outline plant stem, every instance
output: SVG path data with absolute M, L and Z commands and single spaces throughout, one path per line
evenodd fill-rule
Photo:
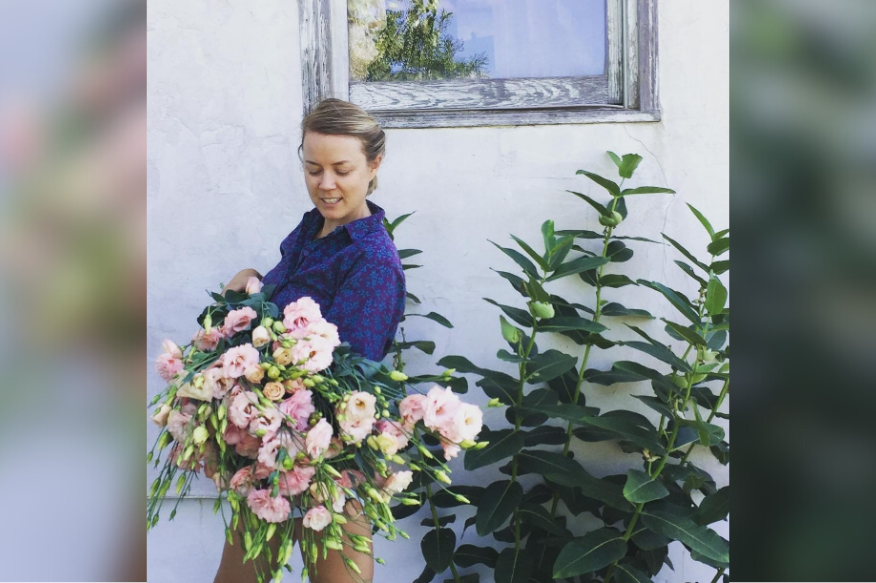
M 429 503 L 436 531 L 441 528 L 437 509 L 433 502 L 432 497 L 431 484 L 426 484 L 426 492 Z M 450 569 L 455 582 L 460 583 L 460 577 L 451 558 Z
M 715 576 L 712 580 L 711 583 L 717 583 L 717 582 L 723 574 L 725 570 L 725 568 L 721 567 L 717 572 Z
M 727 394 L 729 387 L 729 379 L 727 379 L 724 384 L 715 405 L 706 421 L 709 424 L 714 418 Z M 688 459 L 696 444 L 697 443 L 692 443 L 681 460 L 679 466 L 687 463 Z

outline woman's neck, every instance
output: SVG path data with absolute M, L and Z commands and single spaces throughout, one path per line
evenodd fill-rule
M 349 220 L 334 220 L 323 217 L 323 225 L 317 234 L 316 238 L 320 239 L 328 235 L 337 228 L 358 220 L 369 217 L 372 214 L 366 202 L 364 203 L 360 211 L 351 217 L 344 217 Z

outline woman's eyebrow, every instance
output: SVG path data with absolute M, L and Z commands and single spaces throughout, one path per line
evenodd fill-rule
M 338 166 L 344 164 L 348 164 L 351 162 L 347 160 L 346 160 L 341 161 L 332 163 L 333 166 Z M 305 163 L 320 166 L 317 162 L 306 160 Z

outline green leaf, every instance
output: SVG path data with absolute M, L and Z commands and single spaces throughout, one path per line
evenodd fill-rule
M 438 366 L 455 369 L 461 374 L 472 373 L 485 377 L 477 383 L 490 398 L 499 398 L 504 404 L 512 404 L 516 396 L 519 382 L 511 376 L 501 372 L 478 367 L 464 357 L 458 356 L 445 356 L 437 362 Z
M 690 204 L 688 203 L 687 205 L 691 211 L 697 218 L 709 234 L 710 238 L 714 240 L 715 236 L 715 232 L 713 228 L 710 223 L 703 214 Z
M 612 208 L 620 214 L 625 219 L 627 218 L 628 212 L 625 198 L 616 198 L 613 202 Z
M 495 573 L 495 580 L 505 583 L 527 583 L 534 567 L 532 558 L 522 549 L 506 548 L 500 553 L 496 564 Z
M 533 249 L 524 241 L 513 235 L 511 235 L 511 238 L 540 266 L 543 271 L 548 271 L 549 265 L 547 261 Z
M 467 568 L 477 564 L 483 564 L 491 568 L 495 568 L 498 556 L 498 552 L 494 549 L 489 547 L 480 547 L 466 544 L 459 547 L 454 554 L 453 558 L 453 562 L 460 567 Z
M 440 573 L 448 568 L 453 557 L 456 541 L 456 536 L 453 530 L 446 528 L 428 531 L 421 541 L 421 547 L 422 553 L 428 567 L 436 573 Z
M 716 275 L 720 275 L 724 273 L 730 269 L 730 260 L 719 260 L 711 263 L 710 268 Z
M 478 506 L 484 498 L 486 488 L 477 486 L 467 486 L 462 485 L 453 487 L 452 492 L 466 497 L 474 506 Z M 450 490 L 445 489 L 434 494 L 432 498 L 433 503 L 440 508 L 449 508 L 467 505 L 466 503 L 461 502 L 454 497 Z
M 649 407 L 665 417 L 670 418 L 672 417 L 672 411 L 667 404 L 666 404 L 660 399 L 656 397 L 641 395 L 631 395 L 635 398 L 639 400 Z
M 402 264 L 403 271 L 404 270 L 408 270 L 412 269 L 421 268 L 422 266 L 423 265 L 409 264 Z
M 585 318 L 577 317 L 568 317 L 558 316 L 553 318 L 539 321 L 536 328 L 540 332 L 550 332 L 559 333 L 573 331 L 583 331 L 595 333 L 599 333 L 608 329 L 606 326 Z
M 529 404 L 520 408 L 522 412 L 542 414 L 552 418 L 575 422 L 581 422 L 582 419 L 594 416 L 598 413 L 598 409 L 590 407 L 584 407 L 580 405 L 562 404 Z
M 603 216 L 610 216 L 611 212 L 603 205 L 599 203 L 590 197 L 581 193 L 573 191 L 568 190 L 566 191 L 580 198 L 589 204 Z
M 650 186 L 639 187 L 630 189 L 624 189 L 619 196 L 625 196 L 645 194 L 675 194 L 675 191 L 667 188 Z
M 730 487 L 726 486 L 714 493 L 705 497 L 701 503 L 694 518 L 695 522 L 700 525 L 707 525 L 724 519 L 728 516 L 730 509 Z
M 420 318 L 425 318 L 434 322 L 437 322 L 446 328 L 453 328 L 453 324 L 451 324 L 449 320 L 440 314 L 434 312 L 430 312 L 427 314 L 405 314 L 405 318 L 409 318 L 412 316 L 416 316 Z
M 698 314 L 690 307 L 689 302 L 678 293 L 658 282 L 654 282 L 640 279 L 638 283 L 661 293 L 677 309 L 696 326 L 700 326 L 701 322 Z
M 546 509 L 536 504 L 525 504 L 518 510 L 518 517 L 524 522 L 532 525 L 551 534 L 561 537 L 570 537 L 569 531 L 556 523 L 554 518 L 552 518 Z
M 555 271 L 558 267 L 565 259 L 574 246 L 574 238 L 570 237 L 564 237 L 551 249 L 549 256 L 549 271 Z
M 438 521 L 441 528 L 455 522 L 457 518 L 455 514 L 439 517 Z M 421 520 L 421 526 L 430 527 L 434 526 L 434 518 L 425 518 Z
M 574 477 L 581 468 L 580 464 L 558 452 L 525 449 L 517 455 L 519 474 L 530 473 L 536 473 L 545 476 L 564 476 L 564 482 L 558 482 L 568 484 L 569 480 L 574 480 Z
M 423 571 L 418 578 L 413 581 L 413 583 L 429 583 L 433 580 L 436 575 L 437 574 L 426 566 Z
M 610 415 L 616 411 L 607 413 L 600 416 L 588 417 L 581 420 L 582 424 L 613 432 L 621 439 L 631 442 L 658 455 L 664 455 L 665 449 L 657 435 L 656 429 L 652 426 L 646 427 L 636 423 L 629 419 Z
M 523 497 L 523 489 L 519 482 L 506 480 L 494 483 L 487 487 L 482 501 L 477 511 L 476 530 L 480 536 L 485 536 L 499 528 L 511 515 L 514 509 L 518 507 Z
M 654 550 L 666 546 L 672 542 L 671 540 L 664 536 L 647 529 L 642 529 L 632 536 L 631 538 L 638 548 L 645 550 Z
M 634 254 L 633 250 L 627 247 L 622 241 L 616 240 L 612 240 L 606 249 L 606 255 L 610 260 L 612 262 L 625 262 L 632 258 Z
M 601 276 L 599 281 L 603 287 L 618 288 L 630 285 L 636 285 L 636 282 L 625 275 L 619 274 L 608 274 Z
M 555 349 L 551 349 L 532 358 L 526 366 L 526 376 L 529 383 L 544 382 L 549 381 L 561 375 L 574 367 L 577 362 L 576 358 Z
M 605 235 L 593 231 L 587 230 L 563 230 L 556 233 L 558 235 L 584 239 L 603 239 Z
M 564 444 L 566 439 L 566 430 L 560 427 L 546 426 L 539 426 L 525 434 L 525 446 L 530 447 L 538 445 L 557 445 Z
M 619 583 L 651 583 L 651 578 L 628 564 L 624 563 L 619 563 L 615 565 L 614 576 L 615 580 Z
M 714 315 L 721 313 L 725 306 L 728 294 L 726 289 L 723 284 L 716 276 L 712 275 L 709 279 L 706 296 L 705 307 L 709 314 Z
M 482 298 L 486 301 L 498 307 L 510 318 L 519 325 L 528 328 L 533 326 L 533 318 L 531 314 L 525 310 L 506 305 L 500 304 L 493 300 L 488 298 Z
M 641 155 L 635 154 L 625 154 L 622 160 L 618 159 L 617 155 L 612 152 L 608 152 L 608 154 L 618 167 L 619 175 L 623 178 L 631 178 L 642 159 Z
M 538 271 L 534 264 L 523 255 L 517 251 L 513 249 L 503 247 L 491 241 L 489 241 L 509 257 L 529 275 L 536 278 L 539 276 Z
M 716 256 L 721 255 L 730 249 L 730 241 L 729 237 L 715 240 L 707 246 L 707 250 L 711 255 Z
M 641 376 L 637 374 L 633 374 L 627 371 L 621 370 L 615 370 L 605 371 L 594 369 L 586 369 L 584 379 L 588 382 L 605 386 L 622 383 L 628 383 L 637 382 L 643 380 Z
M 421 351 L 427 354 L 432 355 L 435 349 L 435 343 L 432 341 L 411 341 L 405 342 L 397 343 L 397 347 L 402 350 L 412 348 L 416 348 Z
M 620 532 L 610 528 L 604 528 L 589 533 L 583 537 L 574 539 L 563 548 L 554 564 L 553 576 L 557 579 L 570 578 L 599 570 L 626 556 L 627 544 Z
M 597 174 L 583 170 L 579 170 L 575 173 L 578 175 L 584 175 L 604 188 L 614 197 L 617 197 L 621 195 L 618 184 Z
M 709 267 L 700 261 L 689 251 L 679 243 L 670 237 L 662 233 L 663 238 L 665 239 L 693 263 L 707 273 L 709 272 Z
M 413 249 L 403 249 L 398 251 L 400 259 L 403 260 L 421 253 L 423 252 L 421 250 Z
M 406 297 L 416 304 L 418 304 L 422 303 L 418 297 L 413 294 L 409 292 L 406 292 Z
M 621 304 L 616 302 L 609 302 L 603 306 L 601 312 L 603 316 L 614 317 L 640 317 L 652 319 L 654 318 L 647 310 L 627 308 Z
M 688 327 L 668 320 L 664 318 L 661 318 L 667 325 L 670 328 L 685 340 L 696 346 L 706 346 L 706 341 L 700 334 Z
M 679 516 L 662 509 L 650 509 L 646 506 L 643 510 L 641 516 L 645 526 L 657 533 L 682 542 L 692 550 L 697 552 L 708 558 L 723 564 L 729 564 L 729 543 L 707 527 L 696 524 L 692 519 Z
M 392 234 L 397 227 L 408 218 L 416 213 L 414 212 L 405 214 L 398 217 L 389 223 L 387 230 Z
M 512 287 L 520 294 L 526 296 L 527 292 L 524 286 L 525 280 L 518 276 L 510 273 L 493 269 L 497 273 L 502 277 L 511 283 Z
M 663 484 L 655 480 L 646 473 L 640 470 L 630 469 L 627 474 L 627 481 L 624 487 L 623 492 L 626 499 L 633 503 L 646 503 L 654 500 L 661 499 L 669 495 L 669 492 Z
M 696 274 L 696 273 L 691 266 L 683 261 L 679 260 L 673 261 L 688 275 L 700 284 L 701 287 L 706 287 L 707 283 L 705 279 Z
M 464 459 L 464 468 L 469 471 L 507 459 L 516 454 L 524 447 L 525 433 L 509 429 L 495 431 L 482 431 L 478 439 L 482 441 L 488 441 L 489 445 L 481 450 L 467 450 Z
M 611 261 L 605 257 L 593 257 L 583 256 L 562 264 L 545 280 L 548 281 L 553 281 L 571 275 L 597 268 Z

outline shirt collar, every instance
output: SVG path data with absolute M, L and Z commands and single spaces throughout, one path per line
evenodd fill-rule
M 379 228 L 383 228 L 383 220 L 385 216 L 385 211 L 380 207 L 370 201 L 366 200 L 371 216 L 356 220 L 343 226 L 347 232 L 351 239 L 355 241 L 365 237 L 370 233 Z M 315 208 L 306 213 L 309 234 L 308 239 L 312 239 L 323 224 L 323 219 L 317 208 Z

